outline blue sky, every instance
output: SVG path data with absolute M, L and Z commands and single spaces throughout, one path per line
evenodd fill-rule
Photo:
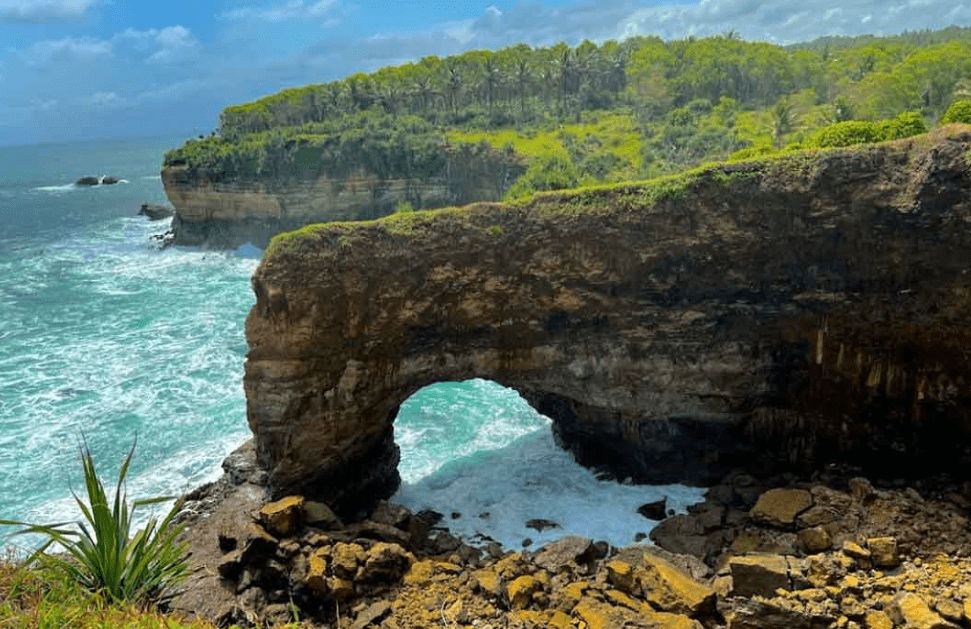
M 247 101 L 289 86 L 321 82 L 434 54 L 442 56 L 474 48 L 498 48 L 520 42 L 537 45 L 618 39 L 631 34 L 657 34 L 667 39 L 737 30 L 745 39 L 790 43 L 828 34 L 895 33 L 905 30 L 971 24 L 971 0 L 815 0 L 811 3 L 788 0 L 578 0 L 496 0 L 371 2 L 367 0 L 207 0 L 156 2 L 149 0 L 0 0 L 0 145 L 132 136 L 203 133 L 217 127 L 219 111 L 227 105 Z

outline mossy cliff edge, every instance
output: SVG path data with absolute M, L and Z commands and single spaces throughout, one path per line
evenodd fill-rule
M 320 153 L 291 140 L 290 146 L 281 148 L 283 156 L 267 157 L 264 163 L 255 157 L 237 159 L 228 171 L 223 163 L 210 163 L 194 155 L 192 142 L 167 157 L 161 175 L 165 192 L 175 211 L 169 244 L 231 248 L 250 242 L 263 249 L 274 235 L 320 221 L 372 219 L 391 214 L 399 203 L 406 202 L 422 207 L 440 207 L 501 198 L 525 168 L 519 157 L 483 146 L 467 144 L 445 147 L 436 153 L 437 161 L 413 173 L 387 172 L 362 157 L 337 161 L 324 159 Z M 221 143 L 221 139 L 208 139 L 197 143 Z
M 252 281 L 257 300 L 247 320 L 248 355 L 244 383 L 258 457 L 275 495 L 298 489 L 342 507 L 390 494 L 399 483 L 393 425 L 399 404 L 428 383 L 483 377 L 514 388 L 552 420 L 555 434 L 582 461 L 640 481 L 710 481 L 737 465 L 751 469 L 817 466 L 836 459 L 903 474 L 966 462 L 971 424 L 971 191 L 971 127 L 952 125 L 913 139 L 846 150 L 791 154 L 768 160 L 720 165 L 659 181 L 541 195 L 521 204 L 484 203 L 458 209 L 400 214 L 376 221 L 315 226 L 275 237 Z

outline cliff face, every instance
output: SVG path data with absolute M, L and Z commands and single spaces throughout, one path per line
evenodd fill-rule
M 481 204 L 460 210 L 411 214 L 357 226 L 326 226 L 275 240 L 252 280 L 257 301 L 247 320 L 248 355 L 244 384 L 258 455 L 277 494 L 296 489 L 343 505 L 392 492 L 398 481 L 393 425 L 400 404 L 425 384 L 484 377 L 514 388 L 554 421 L 555 434 L 581 460 L 642 481 L 708 481 L 733 467 L 811 467 L 844 459 L 897 476 L 928 466 L 959 464 L 971 445 L 971 210 L 970 129 L 953 127 L 914 141 L 714 168 L 679 180 L 543 196 L 524 206 Z
M 164 189 L 175 210 L 172 244 L 194 246 L 205 245 L 221 248 L 236 247 L 249 241 L 264 249 L 275 234 L 318 222 L 371 219 L 392 213 L 399 202 L 408 201 L 420 207 L 431 208 L 500 199 L 525 168 L 516 157 L 496 152 L 476 153 L 467 151 L 451 154 L 442 171 L 428 178 L 383 179 L 371 173 L 366 165 L 360 165 L 344 178 L 311 175 L 232 177 L 208 172 L 203 168 L 194 168 L 183 162 L 166 166 L 161 173 Z

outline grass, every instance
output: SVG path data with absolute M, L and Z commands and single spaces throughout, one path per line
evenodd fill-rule
M 689 170 L 648 180 L 595 185 L 566 190 L 544 192 L 506 203 L 505 207 L 531 209 L 541 213 L 568 214 L 607 212 L 650 207 L 659 202 L 677 202 L 687 199 L 696 187 L 708 181 L 726 187 L 746 179 L 757 178 L 787 180 L 793 177 L 802 178 L 819 166 L 821 157 L 836 153 L 873 150 L 876 146 L 891 146 L 893 150 L 907 151 L 917 154 L 944 137 L 966 132 L 971 128 L 967 125 L 954 124 L 932 130 L 926 134 L 874 144 L 863 144 L 844 148 L 833 147 L 775 151 L 768 155 L 741 158 L 706 164 Z M 392 234 L 409 234 L 443 216 L 457 216 L 462 220 L 469 220 L 468 213 L 462 208 L 448 208 L 400 213 L 369 221 L 312 224 L 295 231 L 276 235 L 263 257 L 270 258 L 274 253 L 295 247 L 301 239 L 329 230 L 345 232 L 366 227 L 380 227 Z M 488 228 L 491 234 L 498 236 L 503 231 L 498 226 Z M 351 239 L 344 236 L 341 242 L 349 244 Z

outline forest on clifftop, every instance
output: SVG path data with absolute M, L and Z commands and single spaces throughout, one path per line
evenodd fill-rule
M 909 32 L 893 36 L 830 37 L 791 46 L 743 41 L 733 31 L 714 37 L 665 41 L 655 37 L 534 48 L 523 44 L 496 51 L 476 50 L 444 58 L 434 57 L 326 83 L 288 89 L 250 103 L 225 108 L 217 130 L 166 154 L 165 166 L 182 165 L 211 180 L 266 178 L 344 177 L 363 168 L 379 178 L 431 179 L 456 151 L 503 152 L 530 165 L 506 196 L 520 197 L 538 190 L 651 178 L 717 160 L 745 158 L 789 150 L 909 137 L 957 116 L 953 105 L 971 101 L 971 28 L 951 27 L 942 30 Z

